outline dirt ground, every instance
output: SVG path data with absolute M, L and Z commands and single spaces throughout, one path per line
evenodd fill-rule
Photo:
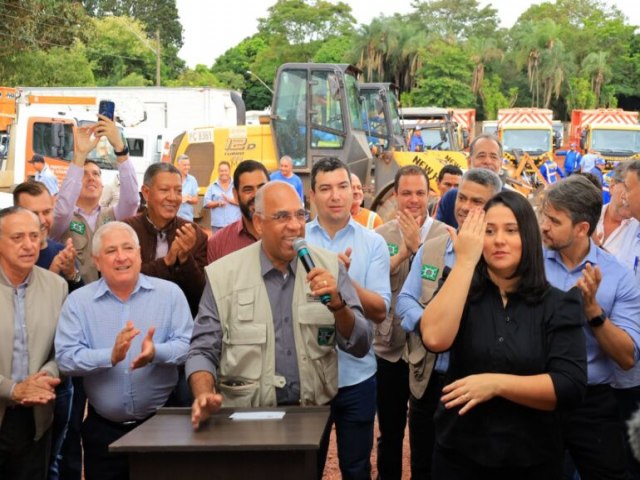
M 335 428 L 331 434 L 330 443 L 323 478 L 323 480 L 337 480 L 341 479 L 338 463 L 335 434 Z M 403 453 L 403 472 L 402 479 L 410 480 L 410 452 L 408 426 L 405 430 Z M 377 440 L 379 433 L 377 419 L 374 428 L 374 439 L 371 457 L 372 471 L 372 479 L 377 479 L 377 474 L 376 460 L 377 456 Z

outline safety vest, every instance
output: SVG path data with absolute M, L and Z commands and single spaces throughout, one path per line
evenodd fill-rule
M 76 251 L 80 274 L 85 284 L 95 281 L 99 278 L 99 273 L 93 261 L 92 254 L 92 241 L 94 233 L 80 214 L 74 213 L 70 223 L 69 228 L 62 238 L 64 243 L 67 238 L 71 238 Z M 116 220 L 113 208 L 101 208 L 96 223 L 96 230 L 104 224 Z
M 425 306 L 432 298 L 437 288 L 445 266 L 444 259 L 447 245 L 450 237 L 447 233 L 430 239 L 424 243 L 421 264 L 422 287 L 420 301 L 421 305 Z M 407 358 L 410 369 L 409 377 L 410 389 L 413 396 L 420 399 L 426 390 L 436 359 L 436 355 L 425 348 L 420 334 L 412 331 L 407 337 Z
M 401 318 L 396 314 L 395 309 L 397 298 L 408 275 L 411 267 L 410 259 L 406 259 L 390 275 L 390 280 L 392 297 L 390 309 L 384 321 L 375 326 L 374 339 L 373 343 L 376 355 L 390 362 L 396 362 L 402 357 L 405 350 L 407 335 L 401 326 Z M 390 256 L 394 256 L 398 254 L 400 247 L 404 242 L 398 221 L 394 219 L 377 228 L 375 232 L 379 234 L 386 240 Z M 434 220 L 424 241 L 446 234 L 447 230 L 444 223 Z
M 270 301 L 261 272 L 260 253 L 262 242 L 258 241 L 250 246 L 228 255 L 209 265 L 205 270 L 214 295 L 222 329 L 222 345 L 218 372 L 217 387 L 223 397 L 223 406 L 244 407 L 276 406 L 276 388 L 285 386 L 285 378 L 278 375 L 275 369 L 275 332 Z M 316 298 L 312 296 L 301 264 L 297 266 L 292 303 L 292 323 L 300 380 L 300 405 L 322 405 L 328 403 L 338 392 L 338 372 L 335 323 L 334 315 Z M 316 265 L 326 269 L 337 279 L 339 270 L 337 254 L 315 247 L 308 247 Z

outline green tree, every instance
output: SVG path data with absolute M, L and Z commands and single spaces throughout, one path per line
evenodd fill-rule
M 38 50 L 46 51 L 58 47 L 72 47 L 77 39 L 84 41 L 91 37 L 90 20 L 79 4 L 72 2 L 64 2 L 57 0 L 16 0 L 12 1 L 2 1 L 0 13 L 4 28 L 0 34 L 0 60 L 5 56 L 11 56 L 18 52 L 32 52 Z
M 569 82 L 570 87 L 569 90 L 569 94 L 567 98 L 567 107 L 568 111 L 576 109 L 593 109 L 597 106 L 595 95 L 591 88 L 590 82 L 588 79 L 581 77 L 574 77 Z
M 496 60 L 501 60 L 504 56 L 504 52 L 498 47 L 495 39 L 490 37 L 474 37 L 467 42 L 466 47 L 470 54 L 470 58 L 474 65 L 473 77 L 471 86 L 472 92 L 476 95 L 482 95 L 483 90 L 486 64 L 491 61 Z
M 82 4 L 89 15 L 100 18 L 112 16 L 121 16 L 134 18 L 139 21 L 154 50 L 156 49 L 156 33 L 159 35 L 164 76 L 174 77 L 185 67 L 184 61 L 178 57 L 178 53 L 183 44 L 183 29 L 180 22 L 175 0 L 82 0 Z
M 351 42 L 352 40 L 350 36 L 340 36 L 331 38 L 323 43 L 321 47 L 316 52 L 312 60 L 317 63 L 345 63 L 349 51 L 351 47 Z
M 443 39 L 468 39 L 474 37 L 481 37 L 488 38 L 494 35 L 498 28 L 499 21 L 496 10 L 490 5 L 480 8 L 478 0 L 431 0 L 423 1 L 417 0 L 414 4 L 416 10 L 413 15 L 417 17 L 424 28 L 433 35 Z
M 607 78 L 611 77 L 611 68 L 608 61 L 608 52 L 599 51 L 597 52 L 593 52 L 586 57 L 585 58 L 582 63 L 582 70 L 591 80 L 591 87 L 596 99 L 596 104 L 601 106 L 601 96 L 602 90 L 606 83 Z M 606 103 L 610 103 L 610 99 L 607 99 Z
M 502 93 L 502 82 L 499 76 L 494 74 L 490 76 L 485 80 L 482 95 L 481 94 L 484 112 L 484 118 L 487 120 L 493 120 L 497 119 L 497 113 L 499 109 L 512 107 L 517 97 L 517 88 L 511 88 L 507 96 Z
M 186 69 L 176 80 L 169 80 L 167 83 L 168 86 L 185 86 L 196 87 L 200 86 L 219 87 L 225 86 L 210 69 L 208 69 L 205 65 L 199 64 L 193 69 Z
M 312 44 L 336 36 L 346 35 L 352 32 L 355 19 L 352 15 L 350 6 L 342 2 L 334 3 L 324 0 L 317 0 L 312 2 L 303 0 L 278 0 L 273 6 L 269 7 L 267 17 L 258 19 L 258 31 L 268 37 L 277 37 L 285 39 L 291 45 L 299 45 Z
M 471 83 L 474 67 L 468 56 L 460 45 L 439 42 L 434 44 L 424 60 L 424 66 L 420 72 L 417 87 L 411 91 L 411 102 L 415 105 L 432 105 L 452 107 L 467 107 L 476 103 L 471 87 Z
M 128 17 L 105 17 L 98 19 L 94 19 L 95 35 L 87 47 L 87 55 L 93 66 L 94 75 L 99 85 L 116 85 L 124 78 L 133 73 L 139 74 L 146 79 L 146 84 L 153 85 L 155 78 L 155 54 L 149 49 L 148 40 L 140 22 Z
M 0 65 L 0 72 L 4 83 L 10 85 L 39 86 L 94 86 L 95 82 L 90 63 L 87 59 L 84 46 L 81 42 L 77 42 L 70 48 L 54 47 L 47 51 L 41 50 L 32 51 L 27 54 L 18 51 L 12 56 L 4 58 Z

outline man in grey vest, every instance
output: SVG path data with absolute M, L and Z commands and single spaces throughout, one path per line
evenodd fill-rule
M 404 432 L 407 419 L 407 407 L 409 400 L 409 369 L 405 353 L 408 334 L 400 326 L 401 319 L 395 311 L 396 300 L 410 269 L 411 260 L 425 239 L 445 234 L 447 230 L 444 224 L 431 218 L 428 213 L 429 189 L 429 180 L 424 170 L 414 165 L 409 165 L 401 168 L 396 174 L 394 184 L 394 197 L 397 203 L 397 211 L 396 218 L 377 228 L 376 232 L 384 238 L 388 246 L 390 258 L 390 279 L 392 296 L 391 307 L 386 319 L 375 327 L 374 344 L 377 363 L 377 409 L 380 432 L 377 443 L 377 462 L 378 471 L 382 479 L 402 479 L 402 455 Z M 411 441 L 415 436 L 415 422 L 410 421 L 409 425 Z M 424 455 L 412 449 L 412 457 Z
M 85 284 L 98 279 L 98 271 L 93 262 L 91 249 L 93 233 L 98 227 L 110 221 L 123 219 L 136 213 L 139 198 L 138 185 L 133 165 L 129 158 L 129 150 L 119 130 L 113 121 L 100 115 L 97 123 L 90 127 L 79 128 L 73 158 L 61 187 L 54 209 L 54 222 L 50 232 L 51 238 L 63 244 L 67 238 L 72 238 L 80 266 L 80 273 Z M 114 207 L 102 208 L 99 204 L 103 189 L 101 170 L 97 163 L 87 158 L 104 135 L 113 148 L 117 162 L 120 181 L 120 199 Z
M 410 428 L 412 452 L 419 453 L 412 456 L 412 478 L 423 479 L 431 479 L 431 461 L 435 438 L 433 416 L 441 398 L 444 376 L 448 367 L 448 353 L 435 355 L 427 352 L 422 343 L 419 331 L 419 325 L 426 305 L 435 292 L 445 271 L 452 268 L 456 256 L 449 235 L 442 235 L 427 240 L 419 249 L 411 265 L 411 269 L 398 297 L 396 305 L 396 313 L 402 320 L 402 326 L 411 336 L 408 341 L 409 350 L 408 355 L 410 370 L 409 378 L 411 391 L 410 406 Z M 463 175 L 457 193 L 454 210 L 457 224 L 461 226 L 470 211 L 475 208 L 481 208 L 496 194 L 502 189 L 502 182 L 496 174 L 485 168 L 470 169 Z
M 372 330 L 365 318 L 357 294 L 336 254 L 318 248 L 308 247 L 316 266 L 308 275 L 298 261 L 293 245 L 294 239 L 304 237 L 306 213 L 294 188 L 285 182 L 275 181 L 262 186 L 256 197 L 253 223 L 262 240 L 215 261 L 205 269 L 207 282 L 196 320 L 185 370 L 195 398 L 192 408 L 192 421 L 194 428 L 222 406 L 254 407 L 284 405 L 324 405 L 333 399 L 338 389 L 337 345 L 355 356 L 364 356 L 371 346 Z M 331 298 L 325 307 L 318 298 L 328 294 Z M 324 463 L 324 459 L 319 459 L 319 476 Z
M 58 275 L 35 266 L 41 244 L 40 223 L 36 215 L 20 206 L 0 210 L 0 332 L 0 478 L 23 480 L 45 480 L 48 473 L 48 457 L 55 396 L 54 388 L 60 383 L 58 369 L 54 360 L 53 341 L 59 313 L 67 294 L 67 282 Z

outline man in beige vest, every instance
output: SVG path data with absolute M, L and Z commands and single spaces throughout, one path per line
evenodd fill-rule
M 40 248 L 40 224 L 36 215 L 20 207 L 11 207 L 0 211 L 0 328 L 0 479 L 43 480 L 47 478 L 48 468 L 48 455 L 56 387 L 60 382 L 58 369 L 53 356 L 53 340 L 59 313 L 67 293 L 67 282 L 58 275 L 35 266 Z
M 87 284 L 98 279 L 98 272 L 93 262 L 91 249 L 93 233 L 98 227 L 110 221 L 123 219 L 135 214 L 139 201 L 138 185 L 133 164 L 129 158 L 129 151 L 125 141 L 115 123 L 106 117 L 100 115 L 99 120 L 95 125 L 78 129 L 73 161 L 70 165 L 62 185 L 54 209 L 54 222 L 50 232 L 51 238 L 63 244 L 67 238 L 72 238 L 80 268 L 82 279 Z M 90 156 L 103 136 L 112 145 L 117 163 L 120 182 L 120 195 L 118 203 L 114 207 L 104 208 L 99 205 L 103 189 L 100 166 Z
M 397 203 L 397 211 L 396 218 L 377 228 L 376 232 L 384 238 L 388 246 L 390 258 L 390 279 L 392 296 L 391 307 L 386 319 L 375 327 L 374 344 L 377 363 L 377 410 L 380 433 L 377 444 L 377 466 L 381 479 L 402 479 L 402 455 L 404 432 L 407 419 L 407 407 L 409 400 L 409 369 L 405 354 L 408 333 L 401 328 L 401 319 L 394 310 L 397 297 L 410 270 L 411 260 L 426 239 L 447 233 L 444 224 L 431 218 L 428 213 L 429 189 L 429 180 L 424 170 L 414 165 L 403 166 L 396 174 L 394 185 L 394 197 Z M 415 422 L 409 421 L 410 439 L 414 439 L 415 433 L 412 428 L 416 426 Z M 412 450 L 412 456 L 424 454 Z
M 372 330 L 365 318 L 357 294 L 336 254 L 318 248 L 308 247 L 316 266 L 308 275 L 298 260 L 293 245 L 294 239 L 304 236 L 306 215 L 294 188 L 283 182 L 275 181 L 267 184 L 257 192 L 253 223 L 261 237 L 260 241 L 220 259 L 206 268 L 207 282 L 196 321 L 185 370 L 195 398 L 192 408 L 192 422 L 195 427 L 222 406 L 256 407 L 282 405 L 323 405 L 332 400 L 338 390 L 337 345 L 355 356 L 364 356 L 371 346 Z M 318 298 L 323 295 L 331 295 L 326 307 Z

